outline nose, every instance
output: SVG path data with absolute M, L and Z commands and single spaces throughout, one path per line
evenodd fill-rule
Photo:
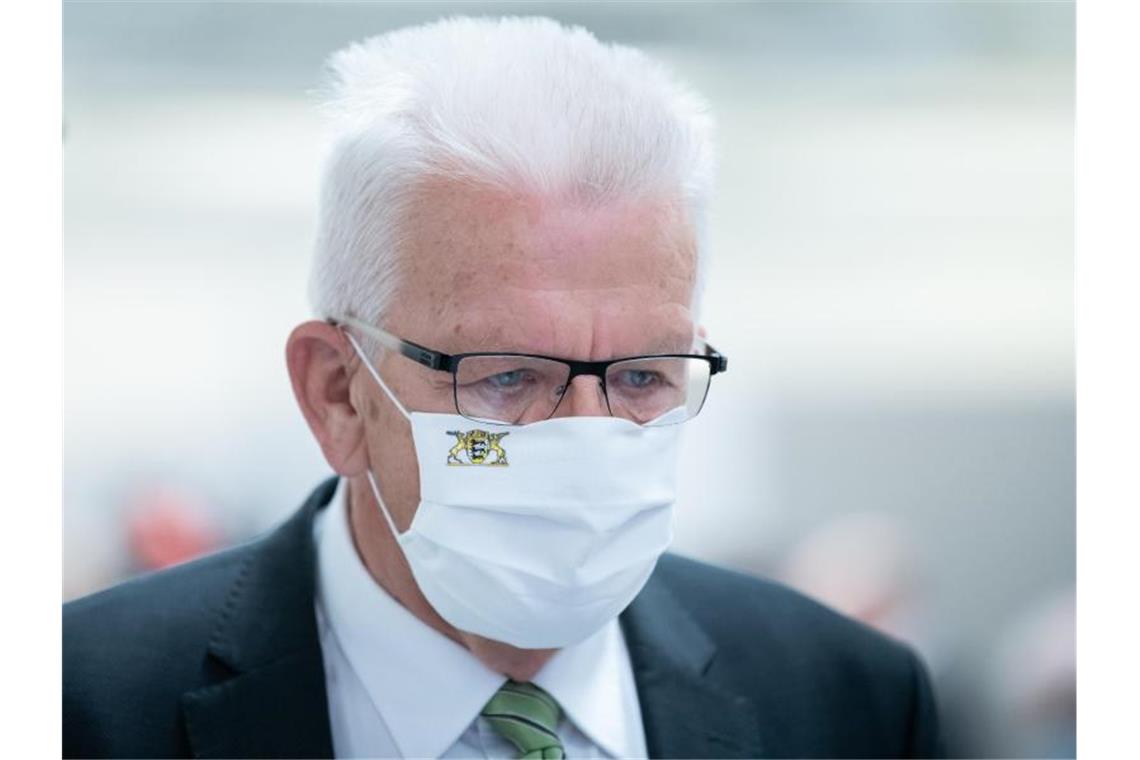
M 572 380 L 553 416 L 557 417 L 580 416 L 610 416 L 602 387 L 602 382 L 600 378 L 586 375 L 580 375 Z

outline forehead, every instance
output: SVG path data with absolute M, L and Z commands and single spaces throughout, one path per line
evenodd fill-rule
M 440 181 L 423 186 L 407 217 L 401 263 L 401 285 L 389 311 L 388 325 L 446 351 L 483 350 L 522 350 L 583 358 L 685 348 L 692 335 L 691 299 L 695 277 L 696 251 L 693 233 L 679 203 L 651 196 L 593 208 L 549 199 L 517 197 Z

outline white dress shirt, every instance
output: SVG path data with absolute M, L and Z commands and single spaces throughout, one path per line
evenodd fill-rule
M 467 649 L 415 617 L 373 580 L 356 551 L 347 516 L 347 492 L 342 479 L 329 506 L 318 515 L 314 530 L 318 556 L 317 619 L 325 671 L 333 748 L 336 757 L 475 758 L 515 758 L 518 752 L 478 714 L 507 678 L 485 666 Z M 647 757 L 641 717 L 628 651 L 616 619 L 585 641 L 558 651 L 532 680 L 555 698 L 564 710 L 558 731 L 568 758 Z

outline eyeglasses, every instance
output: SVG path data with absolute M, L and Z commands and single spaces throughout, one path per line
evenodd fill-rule
M 352 317 L 339 320 L 329 319 L 330 324 L 351 326 L 380 344 L 430 369 L 451 374 L 456 413 L 473 421 L 504 425 L 518 425 L 550 418 L 559 406 L 572 380 L 581 374 L 599 378 L 609 414 L 646 426 L 676 424 L 695 417 L 703 406 L 713 375 L 727 371 L 727 358 L 705 343 L 705 354 L 661 354 L 620 358 L 602 361 L 577 361 L 533 354 L 502 352 L 480 352 L 449 355 L 408 341 Z

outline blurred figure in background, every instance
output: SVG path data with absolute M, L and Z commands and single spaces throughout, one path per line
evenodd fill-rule
M 1070 586 L 1053 591 L 1029 605 L 1013 611 L 1004 624 L 995 620 L 994 633 L 983 641 L 962 642 L 938 681 L 949 757 L 969 757 L 1075 758 L 1076 751 L 1076 684 L 1075 589 Z M 976 649 L 985 652 L 981 658 L 971 655 Z
M 1020 757 L 1073 758 L 1076 752 L 1076 589 L 1069 588 L 1043 599 L 1020 614 L 998 640 L 990 684 L 992 706 L 997 719 L 992 727 L 991 743 L 1003 754 Z
M 914 547 L 914 538 L 906 524 L 889 515 L 873 512 L 860 512 L 841 517 L 812 532 L 790 551 L 780 575 L 788 584 L 828 605 L 889 635 L 914 645 L 925 657 L 937 674 L 938 647 L 931 619 L 930 589 L 925 585 L 925 573 Z
M 79 510 L 66 515 L 65 534 L 69 543 L 83 549 L 76 555 L 84 560 L 65 578 L 64 601 L 95 592 L 130 577 L 180 564 L 249 536 L 248 516 L 241 513 L 226 513 L 214 502 L 174 477 L 152 475 L 140 478 L 136 475 L 124 479 L 106 498 L 112 519 L 90 520 L 90 512 Z
M 168 486 L 151 486 L 136 493 L 128 502 L 124 517 L 129 559 L 133 572 L 153 571 L 176 565 L 220 548 L 226 543 L 224 533 L 211 517 L 205 505 L 188 494 Z

